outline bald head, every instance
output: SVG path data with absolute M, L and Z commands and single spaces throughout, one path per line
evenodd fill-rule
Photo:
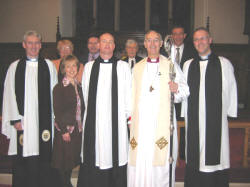
M 109 59 L 113 56 L 113 52 L 115 48 L 115 43 L 113 35 L 109 33 L 105 33 L 101 35 L 99 39 L 100 56 L 104 59 Z

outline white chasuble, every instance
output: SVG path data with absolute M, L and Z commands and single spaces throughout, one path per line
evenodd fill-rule
M 156 148 L 156 142 L 158 138 L 158 128 L 161 118 L 159 115 L 162 109 L 161 106 L 163 100 L 161 100 L 161 79 L 164 73 L 160 66 L 163 67 L 161 63 L 172 63 L 164 57 L 160 56 L 160 63 L 147 63 L 146 58 L 142 61 L 135 65 L 135 68 L 133 72 L 133 91 L 136 91 L 135 96 L 139 91 L 138 110 L 138 124 L 133 123 L 133 114 L 132 115 L 132 125 L 137 125 L 138 137 L 134 139 L 136 140 L 136 154 L 133 154 L 133 149 L 130 144 L 130 154 L 128 168 L 128 187 L 166 187 L 169 183 L 169 161 L 168 163 L 169 155 L 169 137 L 165 137 L 168 142 L 166 146 L 165 156 L 163 157 L 157 157 L 155 150 Z M 187 86 L 186 81 L 179 67 L 175 63 L 176 78 L 175 82 L 179 85 L 178 93 L 176 94 L 176 101 L 180 101 L 189 95 L 189 90 Z M 173 167 L 173 174 L 172 178 L 174 187 L 175 172 L 175 168 L 177 156 L 177 151 L 178 147 L 175 114 L 174 115 L 174 124 L 175 128 L 174 132 L 173 151 L 173 156 L 174 160 Z M 144 66 L 142 69 L 141 85 L 134 86 L 135 73 L 136 73 L 138 69 L 144 62 Z M 131 128 L 131 133 L 130 142 L 133 137 L 135 129 Z M 169 78 L 165 76 L 167 88 L 169 88 L 168 85 Z M 135 106 L 135 102 L 133 101 L 133 112 L 137 106 Z M 168 95 L 165 96 L 170 100 L 170 90 Z M 170 111 L 168 114 L 165 115 L 170 115 Z M 169 74 L 165 75 L 169 77 Z M 160 159 L 164 158 L 164 160 Z

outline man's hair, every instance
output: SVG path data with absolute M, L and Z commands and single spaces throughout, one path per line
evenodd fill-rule
M 162 40 L 163 42 L 161 34 L 158 32 L 154 30 L 150 30 L 148 31 L 147 31 L 144 37 L 144 42 L 146 39 L 147 35 L 151 33 L 151 32 L 155 32 L 158 36 L 161 42 Z
M 87 42 L 89 42 L 89 39 L 92 38 L 97 38 L 99 41 L 99 36 L 97 34 L 93 33 L 89 34 L 88 37 Z
M 23 37 L 23 41 L 26 41 L 27 37 L 31 36 L 35 36 L 35 37 L 39 38 L 40 41 L 42 41 L 42 39 L 41 34 L 40 34 L 36 31 L 32 30 L 28 30 L 30 31 L 26 31 Z
M 136 40 L 134 39 L 128 39 L 125 44 L 125 48 L 126 47 L 131 44 L 136 44 L 136 45 L 138 49 L 138 44 Z
M 60 48 L 64 45 L 69 46 L 73 52 L 74 48 L 74 46 L 72 42 L 70 40 L 64 39 L 63 40 L 59 40 L 57 44 L 57 50 L 60 51 Z
M 204 27 L 199 27 L 195 29 L 193 33 L 193 35 L 198 31 L 203 31 L 208 32 L 206 33 L 210 36 L 208 37 L 211 37 L 211 35 L 208 29 Z
M 75 61 L 75 62 L 77 66 L 77 70 L 79 71 L 79 67 L 80 67 L 79 61 L 77 57 L 73 55 L 68 55 L 63 58 L 62 59 L 60 63 L 59 70 L 61 73 L 62 74 L 65 76 L 65 67 L 67 62 L 70 61 Z
M 183 30 L 185 34 L 185 27 L 183 25 L 179 24 L 174 24 L 176 25 L 173 25 L 171 29 L 171 33 L 172 33 L 174 29 L 180 28 L 183 29 Z

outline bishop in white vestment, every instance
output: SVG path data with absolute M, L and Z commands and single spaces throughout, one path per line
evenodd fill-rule
M 154 31 L 149 31 L 145 36 L 144 45 L 148 52 L 148 56 L 134 66 L 132 78 L 132 112 L 130 132 L 130 146 L 129 153 L 128 176 L 128 187 L 164 187 L 169 185 L 169 174 L 170 136 L 170 104 L 171 92 L 175 93 L 175 102 L 180 102 L 188 97 L 189 91 L 186 81 L 179 66 L 174 64 L 174 69 L 176 73 L 175 82 L 171 82 L 169 76 L 169 68 L 173 62 L 158 53 L 162 44 L 162 40 L 160 34 Z M 175 175 L 175 170 L 178 146 L 176 121 L 174 112 L 173 151 L 173 157 L 174 161 L 172 167 L 172 187 L 174 187 Z

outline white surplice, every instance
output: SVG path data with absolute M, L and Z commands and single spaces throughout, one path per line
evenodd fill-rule
M 99 75 L 98 80 L 96 102 L 96 137 L 95 141 L 96 161 L 96 166 L 102 169 L 113 168 L 112 153 L 112 100 L 111 96 L 112 92 L 112 63 L 106 63 L 100 63 Z M 131 72 L 130 68 L 126 62 L 120 60 L 117 63 L 117 71 L 118 93 L 118 140 L 119 138 L 118 146 L 119 162 L 119 166 L 127 165 L 128 151 L 128 142 L 127 123 L 127 119 L 131 114 L 130 102 L 131 98 Z M 82 86 L 84 98 L 85 106 L 85 112 L 83 122 L 83 129 L 86 121 L 87 112 L 90 77 L 92 68 L 94 61 L 89 61 L 85 66 L 83 75 L 82 80 Z M 81 152 L 82 162 L 84 162 L 83 153 L 83 148 L 84 142 L 82 142 L 82 150 Z M 81 140 L 84 141 L 84 136 Z
M 159 63 L 147 63 L 145 67 L 142 79 L 142 83 L 141 92 L 139 103 L 139 123 L 138 146 L 136 162 L 136 166 L 128 165 L 128 187 L 164 187 L 169 185 L 169 150 L 167 152 L 166 162 L 165 166 L 153 166 L 154 149 L 155 139 L 155 132 L 156 132 L 159 108 L 160 98 L 160 82 L 159 67 Z M 184 99 L 189 95 L 189 90 L 186 81 L 182 72 L 179 66 L 176 63 L 175 66 L 176 76 L 175 81 L 178 85 L 178 92 L 175 96 L 175 102 L 180 102 Z M 175 115 L 174 111 L 174 126 L 173 149 L 173 159 L 174 157 L 173 167 L 172 186 L 174 187 L 175 175 L 175 171 L 177 156 L 178 146 L 177 131 L 177 127 Z M 151 84 L 154 89 L 151 93 L 150 88 Z M 168 150 L 170 147 L 168 145 Z
M 25 99 L 24 108 L 24 116 L 20 115 L 18 109 L 16 101 L 15 88 L 15 74 L 17 65 L 19 61 L 19 59 L 11 64 L 7 72 L 4 86 L 2 118 L 2 133 L 7 136 L 10 141 L 8 155 L 17 155 L 17 132 L 14 126 L 10 125 L 10 121 L 15 120 L 21 120 L 24 132 L 23 139 L 23 157 L 39 155 L 39 124 L 38 101 L 38 62 L 26 61 L 25 80 L 25 92 L 24 101 Z M 50 60 L 46 60 L 49 68 L 50 74 L 50 92 L 52 93 L 53 88 L 57 82 L 57 73 L 56 69 L 54 65 Z M 52 112 L 52 130 L 53 128 L 53 121 L 54 117 Z M 53 102 L 51 102 L 51 109 L 53 109 L 52 104 Z M 52 96 L 50 100 L 52 101 Z
M 230 167 L 230 161 L 229 138 L 229 132 L 227 116 L 233 117 L 237 117 L 237 87 L 233 67 L 229 60 L 223 57 L 218 57 L 221 63 L 222 75 L 222 122 L 221 149 L 220 164 L 216 165 L 210 166 L 205 165 L 205 155 L 206 147 L 205 149 L 206 139 L 206 109 L 205 86 L 205 74 L 208 62 L 209 61 L 200 61 L 200 83 L 199 104 L 199 125 L 200 147 L 200 171 L 205 172 L 214 172 L 214 171 L 226 169 Z M 187 115 L 187 109 L 188 105 L 187 101 L 183 101 L 182 106 L 182 117 L 185 117 L 186 131 L 186 137 L 187 135 L 187 129 L 188 125 L 187 120 L 188 116 Z M 188 75 L 189 67 L 193 59 L 191 59 L 184 63 L 183 71 L 187 79 Z

